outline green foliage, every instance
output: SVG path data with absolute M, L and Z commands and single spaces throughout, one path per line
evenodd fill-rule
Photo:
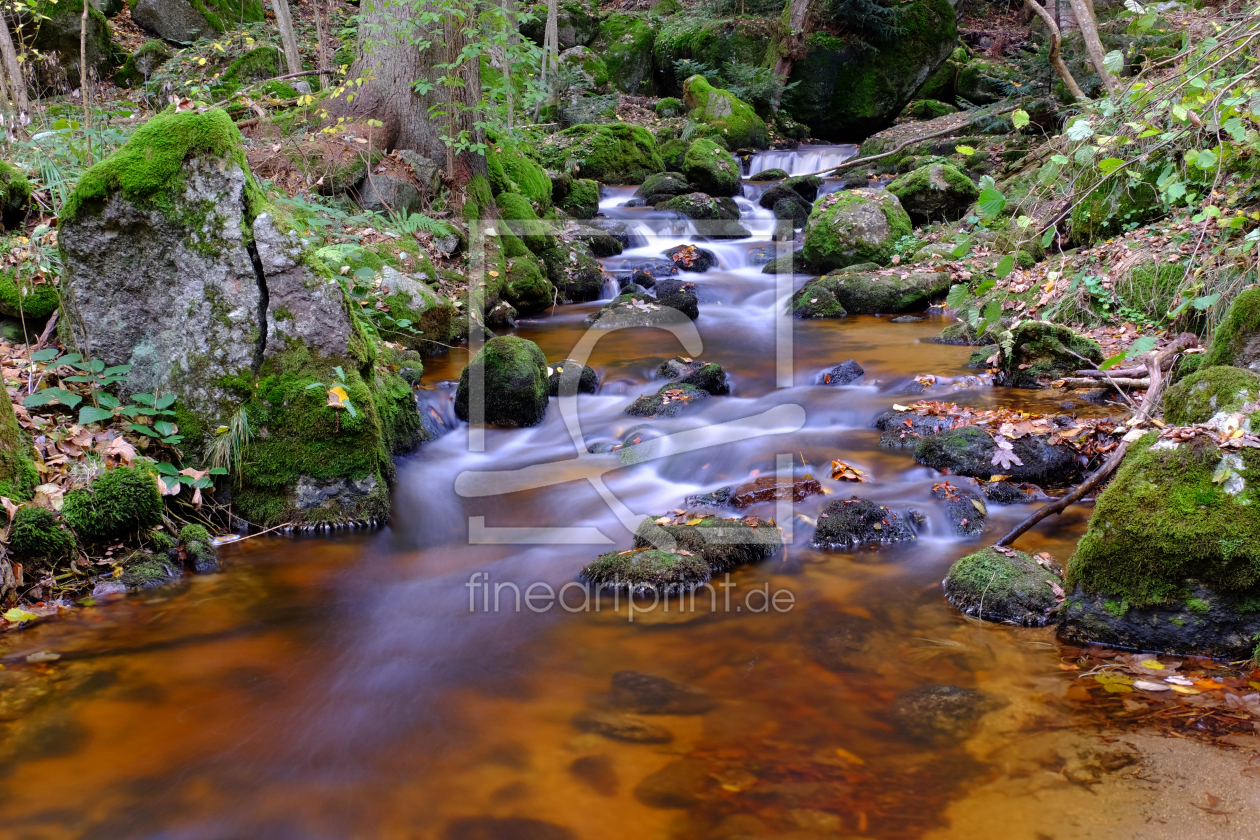
M 608 185 L 627 184 L 641 184 L 649 175 L 665 170 L 654 137 L 644 127 L 624 124 L 612 125 L 579 125 L 547 137 L 538 148 L 539 157 L 546 167 L 554 171 L 567 172 Z
M 885 5 L 876 0 L 821 0 L 821 13 L 823 18 L 839 26 L 845 31 L 853 33 L 875 45 L 890 43 L 906 32 L 902 22 L 904 11 L 896 5 Z
M 506 193 L 515 193 L 523 196 L 535 205 L 539 213 L 545 213 L 551 206 L 552 183 L 543 167 L 525 151 L 526 144 L 504 135 L 487 134 L 487 146 L 486 159 L 491 184 L 495 195 Z
M 75 489 L 66 494 L 62 513 L 71 528 L 82 538 L 91 541 L 100 541 L 124 536 L 160 523 L 163 507 L 155 475 L 138 466 L 134 467 L 119 467 L 107 471 L 93 481 L 87 489 Z

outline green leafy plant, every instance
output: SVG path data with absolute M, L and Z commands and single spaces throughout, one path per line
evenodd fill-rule
M 314 382 L 307 385 L 306 390 L 321 388 L 327 389 L 328 397 L 328 407 L 340 410 L 346 410 L 352 418 L 357 417 L 357 411 L 348 395 L 344 370 L 341 366 L 337 366 L 333 368 L 338 380 L 331 386 L 323 382 Z

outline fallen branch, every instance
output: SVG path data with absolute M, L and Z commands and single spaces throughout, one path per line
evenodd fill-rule
M 956 126 L 906 140 L 892 150 L 881 154 L 848 160 L 836 166 L 822 170 L 793 177 L 819 176 L 862 164 L 871 162 L 894 155 L 911 145 L 960 131 L 971 125 L 979 114 L 971 119 Z M 1001 110 L 990 112 L 987 116 L 1000 116 L 1018 109 L 1019 105 L 1015 104 Z
M 1147 372 L 1145 365 L 1126 368 L 1113 368 L 1108 370 L 1094 369 L 1079 370 L 1075 372 L 1075 376 L 1101 379 L 1113 377 L 1124 377 L 1145 376 Z
M 1128 441 L 1123 439 L 1101 467 L 1065 496 L 1038 509 L 994 544 L 1001 547 L 1008 546 L 1024 533 L 1039 522 L 1052 515 L 1056 515 L 1083 498 L 1111 475 L 1118 467 L 1127 451 Z M 1197 337 L 1188 333 L 1182 333 L 1176 339 L 1148 358 L 1146 368 L 1149 375 L 1149 386 L 1141 404 L 1127 423 L 1133 428 L 1148 420 L 1161 400 L 1166 381 L 1163 376 L 1163 367 L 1171 367 L 1179 352 L 1198 345 Z
M 1110 377 L 1105 378 L 1071 377 L 1060 380 L 1062 387 L 1069 389 L 1078 388 L 1094 388 L 1104 385 L 1112 385 L 1119 388 L 1142 389 L 1149 388 L 1150 380 L 1146 378 Z

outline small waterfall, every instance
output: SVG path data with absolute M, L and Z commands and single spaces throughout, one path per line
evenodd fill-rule
M 768 151 L 755 153 L 748 162 L 748 180 L 755 180 L 758 173 L 772 169 L 781 169 L 793 176 L 820 172 L 837 166 L 856 155 L 859 147 L 855 145 L 813 146 L 801 145 L 794 151 Z

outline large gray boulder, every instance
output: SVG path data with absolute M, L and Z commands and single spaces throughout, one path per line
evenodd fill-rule
M 188 0 L 138 0 L 131 12 L 132 19 L 138 26 L 168 41 L 189 42 L 201 37 L 212 37 L 215 32 L 210 23 Z
M 82 32 L 82 3 L 75 10 L 73 2 L 63 2 L 45 9 L 47 16 L 41 20 L 32 45 L 36 51 L 54 56 L 56 60 L 34 62 L 33 66 L 41 92 L 66 93 L 79 88 L 81 76 L 81 57 L 85 46 L 89 73 L 101 81 L 112 75 L 115 59 L 115 51 L 108 22 L 100 12 L 93 8 L 88 17 L 85 43 L 81 42 Z

